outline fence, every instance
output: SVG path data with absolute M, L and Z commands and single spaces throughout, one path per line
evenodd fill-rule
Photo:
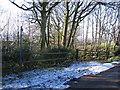
M 24 60 L 24 57 L 22 61 L 23 61 L 22 64 L 22 71 L 26 70 L 30 70 L 42 67 L 60 66 L 66 66 L 70 64 L 74 59 L 74 61 L 77 60 L 82 61 L 86 60 L 90 61 L 91 60 L 101 60 L 101 58 L 104 62 L 109 56 L 110 58 L 109 52 L 108 52 L 105 50 L 102 51 L 98 50 L 100 51 L 92 50 L 82 50 L 76 49 L 76 51 L 74 52 L 64 52 L 48 53 L 32 53 L 32 56 L 28 57 L 29 58 L 28 60 Z M 19 58 L 18 56 L 18 61 L 17 63 L 15 62 L 16 63 L 12 62 L 5 62 L 5 64 L 3 64 L 3 71 L 8 73 L 8 71 L 11 72 L 15 71 L 15 72 L 20 70 L 19 65 Z M 6 70 L 7 69 L 9 70 Z
M 23 57 L 22 63 L 22 67 L 23 68 L 19 67 L 19 56 L 18 58 L 18 62 L 10 62 L 4 61 L 3 66 L 3 74 L 6 73 L 4 74 L 11 72 L 17 72 L 22 70 L 23 71 L 35 69 L 40 68 L 50 67 L 57 66 L 66 66 L 70 64 L 71 62 L 71 61 L 75 60 L 75 56 L 74 53 L 68 52 L 58 52 L 54 53 L 32 53 L 32 57 L 28 57 L 29 60 L 25 60 Z M 22 53 L 25 54 L 27 53 Z
M 61 59 L 65 60 L 69 60 L 75 58 L 74 54 L 73 53 L 63 52 L 59 52 L 55 53 L 41 53 L 43 54 L 39 53 L 32 53 L 33 57 L 32 56 L 31 60 L 27 61 L 23 61 L 23 64 L 25 62 L 38 61 L 42 62 L 49 61 L 63 60 Z M 32 61 L 32 59 L 33 59 L 33 60 Z
M 94 50 L 88 50 L 80 49 L 82 50 L 76 49 L 76 60 L 79 60 L 77 59 L 82 60 L 103 60 L 103 61 L 107 60 L 110 56 L 110 52 L 106 50 L 98 50 L 100 51 Z

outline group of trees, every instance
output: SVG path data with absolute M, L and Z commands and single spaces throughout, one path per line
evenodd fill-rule
M 48 57 L 44 54 L 36 59 L 45 59 L 45 58 L 49 59 L 49 58 L 64 57 L 71 58 L 70 53 L 75 54 L 74 50 L 71 50 L 67 48 L 76 49 L 83 49 L 83 51 L 84 57 L 88 53 L 84 53 L 87 49 L 92 50 L 90 51 L 95 50 L 97 54 L 98 53 L 105 50 L 110 53 L 111 47 L 113 45 L 119 45 L 120 40 L 120 25 L 119 21 L 120 19 L 120 2 L 102 2 L 94 0 L 79 0 L 75 2 L 69 2 L 68 0 L 64 0 L 60 2 L 56 2 L 52 0 L 48 2 L 37 0 L 33 0 L 29 1 L 25 0 L 21 3 L 17 3 L 17 0 L 9 0 L 12 4 L 23 10 L 23 13 L 18 13 L 17 16 L 13 17 L 12 14 L 13 13 L 7 14 L 6 20 L 7 19 L 3 24 L 1 20 L 0 25 L 0 30 L 2 31 L 1 35 L 3 39 L 3 44 L 6 43 L 7 48 L 3 48 L 3 51 L 4 50 L 2 54 L 3 58 L 3 63 L 5 60 L 5 64 L 9 64 L 10 63 L 6 63 L 6 61 L 18 63 L 19 61 L 19 34 L 20 28 L 22 24 L 23 30 L 23 41 L 22 45 L 23 51 L 23 61 L 26 61 L 35 60 L 37 56 L 38 55 L 39 56 L 43 53 L 51 53 L 64 52 L 68 52 L 68 53 L 64 55 L 64 53 L 59 55 L 55 54 L 56 55 L 49 55 L 47 54 Z M 0 18 L 5 13 L 3 9 L 0 9 Z M 45 52 L 43 51 L 47 48 Z M 92 56 L 92 52 L 90 55 Z M 3 65 L 6 66 L 8 65 Z
M 75 48 L 79 48 L 79 47 L 82 43 L 85 50 L 87 44 L 91 44 L 94 49 L 94 46 L 98 44 L 98 46 L 103 42 L 107 42 L 105 43 L 110 44 L 113 40 L 113 42 L 118 44 L 119 40 L 119 31 L 120 33 L 119 24 L 119 2 L 108 2 L 110 3 L 103 2 L 99 2 L 92 0 L 91 1 L 85 0 L 81 0 L 78 2 L 69 2 L 65 1 L 57 2 L 52 1 L 52 0 L 48 2 L 41 2 L 38 0 L 25 1 L 21 4 L 23 5 L 18 4 L 14 1 L 10 0 L 10 2 L 17 6 L 19 8 L 25 11 L 23 16 L 18 15 L 14 21 L 17 22 L 15 26 L 15 24 L 11 25 L 11 14 L 8 18 L 8 20 L 5 25 L 2 24 L 1 30 L 4 31 L 6 36 L 2 35 L 4 37 L 3 40 L 7 41 L 11 40 L 11 36 L 15 41 L 16 42 L 19 48 L 19 26 L 21 22 L 20 22 L 19 18 L 22 18 L 25 23 L 23 26 L 25 30 L 24 31 L 28 34 L 24 33 L 22 34 L 26 36 L 22 38 L 30 39 L 28 41 L 27 39 L 29 45 L 28 45 L 31 50 L 32 46 L 33 43 L 33 47 L 37 41 L 38 48 L 43 49 L 43 50 L 48 47 L 65 47 L 70 48 L 76 46 L 78 46 Z M 9 33 L 10 26 L 14 27 L 15 31 L 12 37 L 11 35 L 10 37 Z M 89 31 L 90 32 L 92 33 L 90 35 Z M 1 10 L 1 12 L 3 11 L 5 10 Z M 80 37 L 79 39 L 77 38 Z
M 107 22 L 104 18 L 108 17 L 108 15 L 106 13 L 106 11 L 110 12 L 108 14 L 112 13 L 114 13 L 110 11 L 118 8 L 116 4 L 117 3 L 96 2 L 98 1 L 90 0 L 92 1 L 85 0 L 81 0 L 78 2 L 67 2 L 67 0 L 66 1 L 56 2 L 52 1 L 46 2 L 45 1 L 41 2 L 38 0 L 25 1 L 21 6 L 14 1 L 10 0 L 10 2 L 17 6 L 17 7 L 29 12 L 29 16 L 28 17 L 30 22 L 33 23 L 33 22 L 37 24 L 39 28 L 40 32 L 40 41 L 39 39 L 41 46 L 40 44 L 41 49 L 44 49 L 53 45 L 55 46 L 71 47 L 74 45 L 76 38 L 77 40 L 76 33 L 77 31 L 78 33 L 78 29 L 82 21 L 87 17 L 91 15 L 96 18 L 97 22 L 96 27 L 97 28 L 100 30 L 99 33 L 102 33 L 102 29 L 106 28 L 104 23 Z M 103 16 L 102 13 L 103 8 L 104 8 L 104 14 L 106 14 L 106 15 Z M 100 41 L 102 37 L 100 35 L 99 38 Z M 113 16 L 113 17 L 110 18 L 118 18 Z M 97 32 L 96 30 L 96 36 L 98 33 Z M 107 24 L 105 25 L 108 27 L 109 27 Z M 98 37 L 96 37 L 96 41 L 97 39 Z M 104 5 L 106 7 L 103 7 Z M 94 22 L 94 17 L 93 20 Z M 99 22 L 99 27 L 98 25 Z M 91 16 L 90 18 L 92 18 Z M 112 21 L 111 23 L 113 23 Z M 116 23 L 115 21 L 114 23 Z M 108 9 L 110 10 L 107 10 Z M 87 41 L 87 38 L 86 39 Z

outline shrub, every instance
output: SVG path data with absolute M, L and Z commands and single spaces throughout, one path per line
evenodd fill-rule
M 20 50 L 19 46 L 18 46 L 14 44 L 8 47 L 10 48 L 7 50 L 3 48 L 2 53 L 2 61 L 5 62 L 17 62 L 18 64 L 20 55 Z M 24 61 L 29 60 L 29 56 L 31 56 L 29 52 L 29 45 L 27 41 L 25 40 L 23 40 L 22 47 L 22 55 L 23 57 L 22 58 Z
M 69 49 L 64 47 L 60 47 L 56 48 L 57 47 L 53 48 L 48 48 L 44 50 L 39 54 L 41 54 L 40 58 L 45 59 L 50 59 L 63 58 L 70 58 L 71 56 L 71 59 L 74 55 L 75 54 L 73 50 L 71 49 Z

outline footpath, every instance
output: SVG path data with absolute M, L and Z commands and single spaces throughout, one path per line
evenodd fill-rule
M 114 67 L 106 71 L 100 73 L 96 75 L 89 75 L 85 76 L 75 79 L 73 79 L 67 82 L 66 84 L 71 86 L 70 87 L 64 90 L 87 90 L 85 89 L 90 90 L 120 90 L 120 64 L 119 64 Z

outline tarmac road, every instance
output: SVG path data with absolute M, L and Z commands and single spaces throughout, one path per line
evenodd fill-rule
M 70 85 L 70 87 L 64 90 L 87 90 L 85 89 L 90 90 L 107 90 L 105 89 L 110 90 L 120 90 L 120 64 L 119 64 L 114 67 L 106 71 L 100 73 L 96 75 L 89 75 L 85 76 L 75 79 L 73 79 L 67 82 L 67 83 L 65 84 Z

